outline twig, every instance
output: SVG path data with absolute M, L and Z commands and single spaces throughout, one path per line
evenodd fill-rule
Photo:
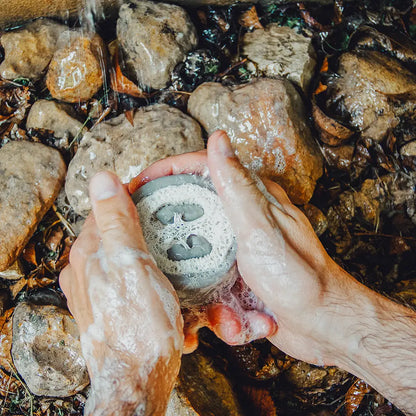
M 30 406 L 30 416 L 33 416 L 33 397 L 25 382 L 21 379 L 17 373 L 17 371 L 15 371 L 13 366 L 12 363 L 7 360 L 7 362 L 9 365 L 11 369 L 11 371 L 14 377 L 21 383 L 29 398 Z
M 67 230 L 71 237 L 76 237 L 76 235 L 72 228 L 70 224 L 62 215 L 57 209 L 57 208 L 54 203 L 54 205 L 52 207 L 56 215 L 60 221 L 66 229 Z
M 412 237 L 407 237 L 403 236 L 386 234 L 373 232 L 358 232 L 353 234 L 353 235 L 358 236 L 366 236 L 370 237 L 372 236 L 376 237 L 391 238 L 400 238 L 409 240 L 416 241 L 416 238 Z
M 232 65 L 223 72 L 217 75 L 216 78 L 221 78 L 228 74 L 230 72 L 237 67 L 243 65 L 249 59 L 245 58 L 244 59 Z

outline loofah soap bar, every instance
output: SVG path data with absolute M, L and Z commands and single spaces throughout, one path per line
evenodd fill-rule
M 211 182 L 207 179 L 197 175 L 183 174 L 159 178 L 146 184 L 132 195 L 138 211 L 146 243 L 158 266 L 169 279 L 177 291 L 183 307 L 205 304 L 216 293 L 225 287 L 233 284 L 235 277 L 234 268 L 236 256 L 236 240 L 230 224 L 223 210 L 221 202 Z

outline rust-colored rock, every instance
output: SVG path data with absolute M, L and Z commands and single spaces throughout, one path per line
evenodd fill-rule
M 303 204 L 309 201 L 314 191 L 317 179 L 322 175 L 322 157 L 312 137 L 311 132 L 306 122 L 307 119 L 301 97 L 289 81 L 282 79 L 271 79 L 263 78 L 245 85 L 226 87 L 218 83 L 204 83 L 195 90 L 189 99 L 188 106 L 189 113 L 200 122 L 210 135 L 217 129 L 225 130 L 229 136 L 236 154 L 244 166 L 256 174 L 274 179 L 287 191 L 293 203 Z
M 58 151 L 41 144 L 22 141 L 6 143 L 0 150 L 0 234 L 1 238 L 0 251 L 0 270 L 5 270 L 15 261 L 34 232 L 39 222 L 52 205 L 59 192 L 64 180 L 66 169 L 65 163 Z
M 104 77 L 105 55 L 106 57 L 103 41 L 97 34 L 92 35 L 84 34 L 79 31 L 64 31 L 58 39 L 58 47 L 49 66 L 46 81 L 47 86 L 52 96 L 57 99 L 68 102 L 73 103 L 85 101 L 91 98 L 102 86 Z
M 82 355 L 78 328 L 74 320 L 68 311 L 52 305 L 38 305 L 22 302 L 15 309 L 13 316 L 13 339 L 12 352 L 13 360 L 17 370 L 23 378 L 29 389 L 35 395 L 62 397 L 70 396 L 81 390 L 89 384 L 89 379 L 85 361 Z

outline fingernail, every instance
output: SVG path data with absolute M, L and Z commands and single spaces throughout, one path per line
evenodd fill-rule
M 224 131 L 218 131 L 217 134 L 219 136 L 217 140 L 218 140 L 218 148 L 221 153 L 224 157 L 232 157 L 236 156 L 231 146 L 230 140 L 227 135 Z
M 114 176 L 107 172 L 99 172 L 91 179 L 90 186 L 90 195 L 91 199 L 98 201 L 108 199 L 114 196 L 118 193 L 119 187 L 119 183 L 115 180 Z

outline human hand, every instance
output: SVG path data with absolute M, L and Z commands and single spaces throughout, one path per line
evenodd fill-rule
M 331 364 L 335 362 L 333 343 L 343 344 L 338 335 L 338 322 L 332 315 L 334 302 L 347 303 L 347 288 L 359 284 L 335 264 L 325 251 L 304 214 L 290 202 L 286 194 L 280 186 L 269 180 L 264 180 L 265 189 L 263 193 L 235 156 L 224 133 L 216 132 L 209 138 L 207 150 L 173 157 L 157 162 L 143 172 L 130 183 L 128 190 L 132 193 L 146 182 L 161 176 L 184 173 L 209 174 L 223 203 L 237 237 L 238 248 L 237 257 L 238 268 L 245 284 L 249 286 L 257 303 L 255 310 L 257 319 L 253 321 L 244 317 L 246 310 L 238 305 L 241 279 L 231 295 L 236 302 L 222 302 L 210 304 L 198 311 L 185 311 L 185 344 L 190 351 L 197 345 L 197 330 L 202 326 L 209 326 L 224 341 L 233 344 L 246 342 L 266 335 L 273 343 L 287 353 L 297 358 L 316 364 Z M 278 333 L 274 334 L 276 328 L 264 312 L 264 303 L 275 316 L 279 327 Z M 247 320 L 252 334 L 247 336 Z
M 129 415 L 133 414 L 148 415 L 164 415 L 169 396 L 179 371 L 183 340 L 183 325 L 177 296 L 171 284 L 155 265 L 147 250 L 143 237 L 135 205 L 115 175 L 108 172 L 101 172 L 90 181 L 90 193 L 93 209 L 70 253 L 70 264 L 61 272 L 60 285 L 68 300 L 68 306 L 80 329 L 82 350 L 89 370 L 92 390 L 85 409 L 85 415 Z

